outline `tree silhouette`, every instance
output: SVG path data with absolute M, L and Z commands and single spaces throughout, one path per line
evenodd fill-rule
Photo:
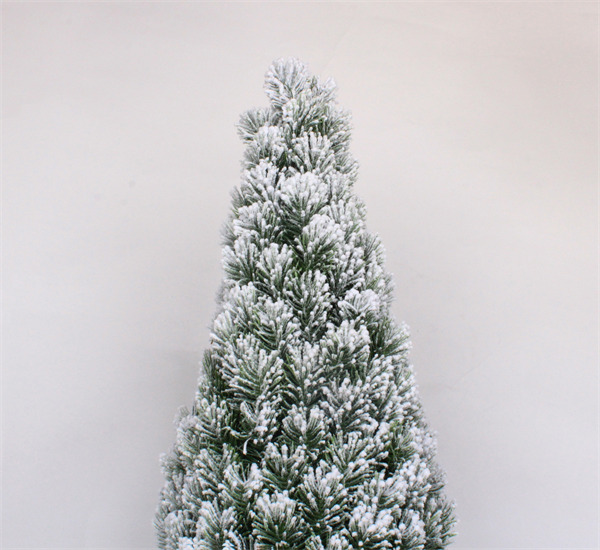
M 313 77 L 298 59 L 278 60 L 267 71 L 265 89 L 271 105 L 244 113 L 239 124 L 239 134 L 247 146 L 241 183 L 233 194 L 233 208 L 225 229 L 223 252 L 224 280 L 194 406 L 180 415 L 175 448 L 162 461 L 166 480 L 155 520 L 160 548 L 171 550 L 249 550 L 434 549 L 446 547 L 453 534 L 453 507 L 443 495 L 443 474 L 435 462 L 435 442 L 425 421 L 408 357 L 408 329 L 397 325 L 390 313 L 391 281 L 384 268 L 384 252 L 378 237 L 365 230 L 365 207 L 352 191 L 358 167 L 349 152 L 350 116 L 336 104 L 334 83 Z

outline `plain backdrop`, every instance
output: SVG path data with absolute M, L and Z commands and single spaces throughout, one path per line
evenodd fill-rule
M 460 521 L 454 549 L 596 548 L 598 543 L 598 324 L 597 312 L 598 8 L 597 2 L 503 2 L 391 3 L 3 2 L 3 174 L 3 373 L 2 548 L 151 548 L 156 544 L 152 522 L 162 482 L 158 456 L 175 442 L 173 419 L 179 406 L 192 404 L 202 352 L 206 348 L 221 275 L 220 229 L 229 212 L 231 190 L 238 184 L 243 147 L 234 128 L 241 111 L 266 104 L 262 77 L 273 59 L 293 55 L 304 60 L 315 74 L 337 80 L 340 104 L 354 112 L 353 152 L 361 165 L 356 191 L 366 201 L 368 229 L 381 235 L 395 283 L 394 315 L 411 326 L 415 369 L 427 417 L 438 434 L 439 461 L 447 473 L 447 494 L 456 501 Z

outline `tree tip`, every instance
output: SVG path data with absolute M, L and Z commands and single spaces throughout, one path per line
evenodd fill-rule
M 280 106 L 299 94 L 305 89 L 310 86 L 310 77 L 307 65 L 295 57 L 289 57 L 275 60 L 266 72 L 264 89 L 274 106 Z

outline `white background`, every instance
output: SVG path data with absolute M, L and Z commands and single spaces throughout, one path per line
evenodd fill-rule
M 153 548 L 153 515 L 162 481 L 158 458 L 174 441 L 173 419 L 178 407 L 192 403 L 201 355 L 207 343 L 220 277 L 220 228 L 228 213 L 231 189 L 238 183 L 243 148 L 233 128 L 242 110 L 266 104 L 262 78 L 272 59 L 293 54 L 308 63 L 314 74 L 337 79 L 340 103 L 354 114 L 353 152 L 361 166 L 356 192 L 367 202 L 369 228 L 382 236 L 396 285 L 394 314 L 411 325 L 414 347 L 412 355 L 427 417 L 439 436 L 439 461 L 448 474 L 447 493 L 456 500 L 460 525 L 454 548 L 596 548 L 598 514 L 597 228 L 598 24 L 596 3 L 561 2 L 338 4 L 305 3 L 233 4 L 118 2 L 3 4 L 3 484 L 3 548 Z

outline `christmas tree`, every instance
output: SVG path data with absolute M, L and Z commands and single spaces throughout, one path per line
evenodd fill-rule
M 350 116 L 336 104 L 334 83 L 311 76 L 301 62 L 291 59 L 276 61 L 266 73 L 265 89 L 271 105 L 242 114 L 238 132 L 247 145 L 240 188 L 234 191 L 232 212 L 224 230 L 223 260 L 224 276 L 218 308 L 193 407 L 180 413 L 175 447 L 162 461 L 166 480 L 155 520 L 160 548 L 171 550 L 247 550 L 436 549 L 445 547 L 453 535 L 453 506 L 445 499 L 443 474 L 435 462 L 435 442 L 424 419 L 410 362 L 407 327 L 397 325 L 390 312 L 391 278 L 384 268 L 384 252 L 379 239 L 365 229 L 365 207 L 352 191 L 358 167 L 349 152 Z

